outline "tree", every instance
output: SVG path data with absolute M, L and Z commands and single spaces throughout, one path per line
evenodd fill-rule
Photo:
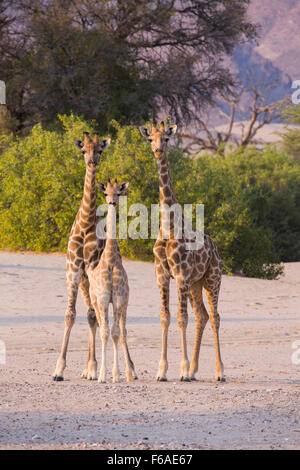
M 18 125 L 16 119 L 11 116 L 11 114 L 7 108 L 6 105 L 1 105 L 0 103 L 0 135 L 2 134 L 7 135 L 12 133 L 14 134 Z
M 113 117 L 123 123 L 137 123 L 155 115 L 161 110 L 172 115 L 177 123 L 188 123 L 198 118 L 199 110 L 211 103 L 214 92 L 229 93 L 233 82 L 230 72 L 223 63 L 222 58 L 231 53 L 235 45 L 255 37 L 255 27 L 247 19 L 248 0 L 149 0 L 142 2 L 138 0 L 63 0 L 11 0 L 9 9 L 0 12 L 1 19 L 9 15 L 9 22 L 4 25 L 5 40 L 0 43 L 0 66 L 2 77 L 7 83 L 9 110 L 18 121 L 20 130 L 39 121 L 50 123 L 55 119 L 56 114 L 74 111 L 88 119 L 96 119 L 105 128 Z
M 279 102 L 268 102 L 268 92 L 278 84 L 273 83 L 265 87 L 260 87 L 251 77 L 249 90 L 250 100 L 247 112 L 247 120 L 239 123 L 240 131 L 238 136 L 234 127 L 237 120 L 237 113 L 241 111 L 241 106 L 244 90 L 237 93 L 235 98 L 228 98 L 223 94 L 220 95 L 219 100 L 216 101 L 212 111 L 216 112 L 227 121 L 227 125 L 224 125 L 224 130 L 214 129 L 211 123 L 209 112 L 206 119 L 199 119 L 200 129 L 196 132 L 185 132 L 180 134 L 181 139 L 186 142 L 185 150 L 190 153 L 194 153 L 205 150 L 224 154 L 227 143 L 234 143 L 236 147 L 244 148 L 251 143 L 258 144 L 256 137 L 259 130 L 280 118 L 283 106 L 288 100 L 288 96 Z

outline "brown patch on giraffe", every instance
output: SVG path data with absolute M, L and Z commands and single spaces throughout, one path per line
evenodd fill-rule
M 75 259 L 75 265 L 78 267 L 82 265 L 83 263 L 83 259 L 82 258 L 79 258 Z

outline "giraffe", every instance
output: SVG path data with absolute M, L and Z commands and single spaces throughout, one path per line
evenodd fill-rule
M 95 338 L 97 327 L 97 321 L 94 310 L 91 303 L 89 292 L 89 281 L 87 275 L 87 268 L 93 269 L 98 263 L 105 245 L 105 240 L 101 240 L 96 237 L 96 186 L 95 179 L 101 153 L 110 145 L 110 138 L 100 141 L 97 133 L 92 140 L 87 132 L 84 132 L 84 141 L 77 139 L 74 140 L 75 147 L 83 153 L 86 166 L 83 197 L 71 230 L 68 243 L 66 270 L 68 297 L 68 302 L 65 317 L 65 327 L 61 351 L 52 377 L 54 381 L 61 381 L 64 379 L 63 374 L 66 364 L 66 359 L 67 351 L 71 330 L 76 318 L 76 305 L 78 290 L 79 287 L 88 310 L 87 315 L 89 327 L 89 334 L 88 357 L 86 367 L 82 373 L 82 377 L 92 380 L 97 378 L 97 363 L 95 353 Z
M 221 260 L 216 246 L 209 236 L 204 235 L 204 243 L 202 248 L 197 250 L 187 250 L 185 237 L 175 238 L 174 233 L 174 217 L 170 221 L 170 227 L 168 236 L 162 233 L 162 222 L 160 222 L 159 234 L 154 246 L 155 268 L 155 274 L 161 297 L 161 309 L 160 316 L 162 331 L 162 351 L 157 376 L 157 381 L 166 381 L 168 368 L 167 353 L 168 330 L 170 322 L 169 299 L 169 286 L 171 277 L 176 280 L 179 304 L 177 318 L 181 336 L 182 361 L 180 366 L 181 370 L 180 377 L 182 381 L 196 380 L 195 374 L 198 370 L 199 356 L 202 334 L 209 318 L 214 335 L 216 354 L 216 380 L 224 381 L 224 369 L 221 357 L 219 339 L 219 332 L 220 318 L 217 308 L 221 279 Z M 140 127 L 140 131 L 143 137 L 150 141 L 152 150 L 155 156 L 158 170 L 161 213 L 161 221 L 167 216 L 166 210 L 176 203 L 166 152 L 167 144 L 171 136 L 175 134 L 177 129 L 176 125 L 165 127 L 162 121 L 158 129 L 154 122 L 151 131 L 144 127 Z M 188 322 L 187 303 L 189 297 L 195 316 L 195 339 L 191 364 L 189 362 L 187 353 L 186 330 Z M 210 315 L 208 315 L 203 299 L 203 288 L 208 300 Z
M 120 378 L 118 359 L 118 345 L 119 337 L 121 342 L 125 359 L 126 369 L 126 376 L 127 382 L 137 378 L 132 360 L 129 353 L 127 342 L 126 319 L 129 291 L 128 280 L 126 272 L 122 264 L 122 259 L 116 238 L 116 207 L 120 196 L 125 194 L 128 187 L 128 183 L 118 184 L 117 179 L 113 185 L 109 180 L 106 186 L 101 182 L 99 185 L 100 190 L 104 193 L 108 207 L 108 211 L 106 223 L 107 230 L 105 247 L 98 265 L 94 270 L 88 270 L 88 274 L 90 283 L 90 293 L 92 304 L 95 310 L 97 319 L 100 326 L 100 331 L 102 343 L 102 362 L 98 380 L 101 384 L 106 382 L 106 352 L 109 333 L 108 314 L 109 304 L 113 303 L 113 325 L 111 330 L 114 352 L 114 359 L 112 372 L 113 382 L 119 382 Z

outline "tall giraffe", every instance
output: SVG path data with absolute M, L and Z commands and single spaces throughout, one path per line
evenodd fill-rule
M 88 273 L 90 284 L 90 294 L 92 303 L 94 307 L 100 328 L 100 332 L 102 341 L 102 362 L 98 381 L 102 383 L 106 382 L 106 350 L 109 333 L 108 314 L 109 304 L 113 303 L 113 312 L 114 320 L 111 332 L 114 349 L 114 360 L 112 373 L 113 377 L 113 382 L 119 382 L 118 345 L 119 338 L 120 338 L 124 354 L 126 366 L 126 374 L 127 382 L 137 378 L 132 360 L 129 353 L 127 342 L 126 319 L 129 294 L 128 278 L 125 270 L 122 264 L 122 258 L 120 253 L 116 236 L 116 207 L 120 196 L 125 194 L 128 187 L 128 183 L 118 184 L 117 179 L 113 185 L 109 180 L 106 186 L 102 183 L 98 186 L 105 195 L 108 206 L 108 211 L 106 223 L 107 230 L 106 235 L 106 244 L 99 263 L 95 269 L 88 269 Z
M 96 186 L 95 179 L 101 153 L 110 145 L 110 139 L 106 139 L 101 142 L 97 133 L 92 140 L 87 132 L 84 132 L 84 142 L 75 138 L 74 143 L 77 149 L 81 150 L 84 156 L 86 167 L 83 196 L 82 200 L 71 230 L 68 244 L 66 269 L 68 297 L 68 303 L 65 315 L 65 328 L 61 350 L 53 376 L 53 380 L 58 381 L 63 381 L 63 373 L 66 366 L 66 359 L 67 351 L 71 330 L 76 318 L 76 305 L 78 290 L 79 286 L 85 303 L 88 309 L 87 316 L 90 331 L 89 334 L 88 357 L 86 367 L 82 373 L 82 377 L 92 380 L 97 378 L 97 363 L 95 353 L 95 338 L 97 327 L 97 321 L 94 310 L 91 303 L 89 292 L 89 281 L 87 275 L 87 268 L 93 269 L 98 263 L 105 245 L 105 240 L 98 239 L 96 236 Z
M 219 330 L 220 318 L 217 308 L 221 279 L 221 260 L 216 245 L 208 236 L 204 234 L 204 243 L 201 249 L 192 251 L 186 248 L 186 237 L 175 239 L 175 226 L 173 217 L 170 222 L 168 235 L 162 233 L 162 222 L 157 240 L 154 246 L 155 266 L 155 272 L 161 297 L 161 310 L 160 315 L 162 330 L 162 350 L 157 377 L 157 381 L 166 381 L 168 368 L 167 353 L 168 330 L 170 322 L 169 299 L 169 286 L 171 276 L 176 280 L 179 305 L 177 318 L 181 333 L 182 360 L 181 365 L 181 381 L 196 380 L 195 374 L 198 370 L 199 355 L 202 336 L 209 317 L 213 329 L 216 352 L 216 380 L 224 381 L 224 369 L 221 359 L 219 339 Z M 176 133 L 177 125 L 169 126 L 166 130 L 163 121 L 158 128 L 154 123 L 151 131 L 144 127 L 140 128 L 141 135 L 151 142 L 152 150 L 155 156 L 158 170 L 161 213 L 161 220 L 165 220 L 169 217 L 167 211 L 176 201 L 170 174 L 168 161 L 166 153 L 167 143 L 170 137 Z M 186 330 L 188 322 L 187 301 L 189 297 L 195 315 L 196 331 L 192 361 L 190 365 L 187 353 Z M 208 314 L 203 301 L 203 287 L 209 303 L 210 315 Z

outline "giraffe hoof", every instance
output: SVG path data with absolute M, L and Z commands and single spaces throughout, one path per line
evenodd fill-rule
M 134 380 L 138 380 L 138 376 L 136 374 L 134 377 Z
M 167 378 L 163 377 L 157 377 L 157 381 L 162 382 L 167 382 Z
M 191 376 L 190 381 L 197 381 L 199 380 L 194 377 L 192 377 Z
M 191 382 L 191 379 L 188 377 L 184 377 L 182 376 L 180 380 L 184 382 Z
M 219 377 L 221 376 L 217 377 L 217 381 L 222 382 L 226 382 L 226 379 L 223 377 Z
M 54 376 L 52 377 L 53 381 L 62 381 L 65 379 L 61 376 Z

